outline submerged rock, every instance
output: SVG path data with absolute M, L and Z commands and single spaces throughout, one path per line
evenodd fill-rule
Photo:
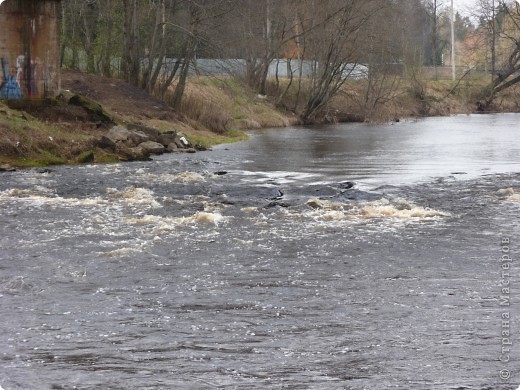
M 338 187 L 342 189 L 349 189 L 353 188 L 355 184 L 354 182 L 346 181 L 347 182 L 343 182 L 339 183 Z
M 49 168 L 40 168 L 36 169 L 36 172 L 40 174 L 46 174 L 53 173 L 53 170 Z
M 290 204 L 286 202 L 273 201 L 264 206 L 264 209 L 266 209 L 278 207 L 287 208 L 291 207 L 291 204 Z

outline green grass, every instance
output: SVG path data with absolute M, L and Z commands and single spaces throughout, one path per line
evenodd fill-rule
M 205 133 L 204 135 L 190 134 L 188 137 L 189 141 L 194 145 L 199 145 L 205 148 L 210 148 L 216 145 L 226 143 L 233 143 L 248 140 L 247 134 L 242 131 L 238 130 L 229 130 L 222 134 L 217 134 L 213 133 L 209 134 Z
M 46 123 L 37 120 L 26 113 L 7 108 L 3 103 L 0 107 L 0 163 L 23 167 L 58 165 L 75 162 L 71 153 L 73 147 L 80 148 L 88 143 L 90 136 L 79 132 L 69 132 Z

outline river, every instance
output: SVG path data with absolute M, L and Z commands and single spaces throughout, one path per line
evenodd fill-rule
M 163 155 L 151 161 L 108 165 L 65 166 L 1 173 L 0 181 L 0 386 L 5 390 L 32 389 L 516 389 L 520 384 L 520 266 L 518 258 L 520 237 L 520 115 L 506 114 L 432 118 L 381 125 L 349 124 L 252 132 L 251 140 L 192 155 Z

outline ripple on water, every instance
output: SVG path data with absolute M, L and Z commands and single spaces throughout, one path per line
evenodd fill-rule
M 3 293 L 13 295 L 18 295 L 28 293 L 33 291 L 33 284 L 26 282 L 23 276 L 16 276 L 18 277 L 13 277 L 7 280 L 0 283 L 0 293 Z
M 489 388 L 497 371 L 494 357 L 498 311 L 496 297 L 496 236 L 483 237 L 480 218 L 503 223 L 511 217 L 499 214 L 506 200 L 519 194 L 517 181 L 502 185 L 510 187 L 497 194 L 497 185 L 479 189 L 471 184 L 439 184 L 413 192 L 397 188 L 392 194 L 399 198 L 349 200 L 331 191 L 331 199 L 313 198 L 318 192 L 301 187 L 289 206 L 264 207 L 266 192 L 249 191 L 244 202 L 219 204 L 221 193 L 244 185 L 238 180 L 214 191 L 192 196 L 176 190 L 185 186 L 180 179 L 170 184 L 160 182 L 159 174 L 146 185 L 139 175 L 147 175 L 149 165 L 129 181 L 129 168 L 106 169 L 107 176 L 116 175 L 84 200 L 71 189 L 71 198 L 57 197 L 53 187 L 0 192 L 6 224 L 0 220 L 3 234 L 17 245 L 9 244 L 14 258 L 2 257 L 0 284 L 3 314 L 13 320 L 3 324 L 0 339 L 9 350 L 0 369 L 0 382 L 9 390 L 16 388 L 73 388 L 258 388 L 415 388 Z M 215 181 L 200 173 L 213 190 Z M 467 200 L 460 200 L 461 189 L 467 189 Z M 426 196 L 436 197 L 432 208 Z M 282 188 L 288 196 L 293 188 Z M 31 204 L 52 207 L 25 207 Z M 182 169 L 191 173 L 195 166 Z M 462 217 L 450 218 L 453 212 Z M 30 258 L 36 252 L 41 258 Z

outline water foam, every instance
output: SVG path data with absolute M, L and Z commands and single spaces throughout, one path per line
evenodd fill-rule
M 240 209 L 242 210 L 241 211 L 245 212 L 243 213 L 249 213 L 247 214 L 252 213 L 258 211 L 258 208 L 256 207 L 244 207 Z
M 203 181 L 205 180 L 203 176 L 199 173 L 191 172 L 185 171 L 187 172 L 182 172 L 176 175 L 170 175 L 168 176 L 172 176 L 172 180 L 177 180 L 185 182 L 196 182 Z
M 405 220 L 412 219 L 429 219 L 437 217 L 444 217 L 448 215 L 436 210 L 415 205 L 406 201 L 400 200 L 396 202 L 391 202 L 386 199 L 370 202 L 359 208 L 359 213 L 361 217 L 366 219 L 379 218 L 389 218 Z
M 505 188 L 497 191 L 497 194 L 502 197 L 505 197 L 506 202 L 507 201 L 516 202 L 520 202 L 520 191 L 519 189 L 509 188 Z
M 165 184 L 179 182 L 187 183 L 192 182 L 201 182 L 205 181 L 204 176 L 200 174 L 195 172 L 186 171 L 175 174 L 159 174 L 161 175 L 150 173 L 138 172 L 139 176 L 138 176 L 141 181 L 145 181 L 147 182 L 152 181 L 158 183 L 163 183 Z
M 126 219 L 126 222 L 131 224 L 152 225 L 153 229 L 153 232 L 157 233 L 173 231 L 177 227 L 184 225 L 200 224 L 204 224 L 217 226 L 230 218 L 216 212 L 210 212 L 200 211 L 189 217 L 166 217 L 151 215 L 146 215 L 140 218 L 132 218 Z
M 122 191 L 112 188 L 107 188 L 106 193 L 114 196 L 117 198 L 123 199 L 125 202 L 131 205 L 142 206 L 153 208 L 159 208 L 163 206 L 155 199 L 154 192 L 148 189 L 136 187 L 129 187 Z
M 363 202 L 356 204 L 344 204 L 337 202 L 321 199 L 311 198 L 305 204 L 313 209 L 307 215 L 316 220 L 325 222 L 340 221 L 346 221 L 359 222 L 364 220 L 379 219 L 384 219 L 404 221 L 411 220 L 427 220 L 447 216 L 449 214 L 429 208 L 425 208 L 414 204 L 402 199 L 390 200 L 385 198 L 374 201 Z
M 125 220 L 128 224 L 145 225 L 151 225 L 153 234 L 166 233 L 176 230 L 175 229 L 178 224 L 174 218 L 163 217 L 159 216 L 151 215 L 146 215 L 141 218 L 130 218 Z
M 201 212 L 197 212 L 196 214 L 186 220 L 190 222 L 191 223 L 204 223 L 217 225 L 225 220 L 225 217 L 223 216 L 219 213 Z
M 138 253 L 142 252 L 142 251 L 136 248 L 121 248 L 109 252 L 105 252 L 103 256 L 110 257 L 119 257 L 130 254 L 134 253 Z
M 37 205 L 47 204 L 45 205 L 70 206 L 85 206 L 90 207 L 102 205 L 114 205 L 110 200 L 98 197 L 86 198 L 63 198 L 44 188 L 22 189 L 16 188 L 0 191 L 0 201 L 4 201 L 15 200 L 33 203 Z M 106 194 L 128 205 L 151 208 L 160 208 L 163 206 L 157 200 L 153 191 L 144 188 L 134 187 L 128 187 L 121 191 L 114 188 L 106 188 Z
M 48 191 L 43 191 L 23 189 L 19 189 L 15 188 L 0 192 L 0 201 L 15 200 L 27 202 L 39 205 L 47 204 L 45 205 L 68 206 L 95 206 L 108 204 L 107 201 L 98 197 L 81 199 L 79 198 L 64 198 L 53 194 Z

